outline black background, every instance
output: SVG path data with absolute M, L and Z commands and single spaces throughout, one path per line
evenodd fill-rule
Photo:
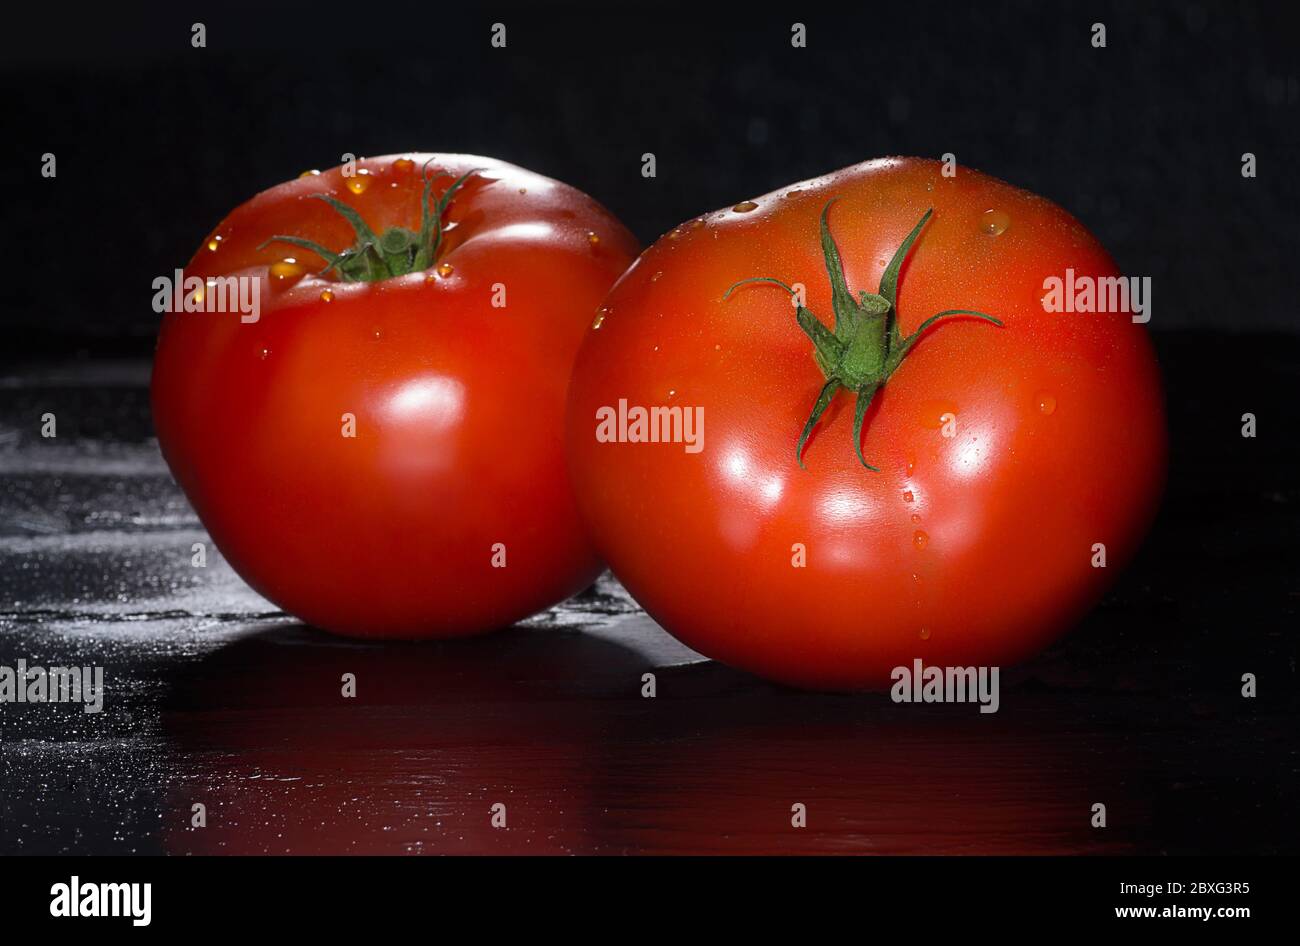
M 645 243 L 690 216 L 861 160 L 889 154 L 943 155 L 1049 197 L 1076 214 L 1114 254 L 1123 273 L 1154 277 L 1152 329 L 1296 330 L 1296 158 L 1300 135 L 1295 3 L 871 4 L 854 11 L 794 3 L 777 10 L 650 5 L 560 6 L 351 4 L 336 8 L 220 5 L 78 12 L 53 4 L 6 12 L 0 98 L 5 104 L 3 228 L 8 246 L 0 312 L 12 354 L 149 353 L 156 328 L 149 282 L 185 263 L 204 234 L 241 201 L 308 168 L 336 166 L 345 151 L 365 156 L 412 150 L 485 153 L 567 181 L 607 204 Z M 508 46 L 494 50 L 489 41 L 493 22 L 506 23 Z M 808 47 L 791 48 L 791 23 L 807 24 Z M 58 178 L 39 176 L 44 152 L 57 154 Z M 1258 178 L 1242 179 L 1241 155 L 1257 154 Z M 190 47 L 193 22 L 207 25 L 207 49 Z M 1091 46 L 1093 22 L 1107 24 L 1107 48 Z M 658 156 L 655 180 L 640 175 L 644 152 Z

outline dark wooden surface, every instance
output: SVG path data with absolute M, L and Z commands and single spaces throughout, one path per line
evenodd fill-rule
M 0 371 L 0 664 L 103 665 L 108 689 L 104 713 L 57 705 L 0 705 L 0 852 L 656 852 L 1074 853 L 1295 852 L 1297 837 L 1296 609 L 1300 602 L 1296 423 L 1300 344 L 1288 336 L 1169 336 L 1157 337 L 1169 389 L 1174 451 L 1168 499 L 1142 557 L 1081 627 L 1039 659 L 1004 675 L 1001 712 L 983 717 L 968 706 L 896 707 L 885 694 L 821 695 L 782 690 L 698 657 L 646 619 L 612 579 L 522 627 L 468 643 L 382 646 L 339 640 L 301 626 L 246 588 L 215 552 L 205 570 L 190 567 L 191 543 L 206 538 L 150 439 L 144 362 L 14 363 Z M 42 440 L 39 416 L 55 411 L 60 436 Z M 1258 415 L 1259 437 L 1242 439 L 1240 414 Z M 340 675 L 357 675 L 357 699 L 339 698 Z M 1257 674 L 1260 697 L 1242 699 L 1240 676 Z M 1108 828 L 1089 827 L 1089 807 L 1107 804 Z M 658 698 L 641 698 L 641 674 L 657 673 Z M 192 804 L 207 806 L 207 828 L 190 828 Z M 793 804 L 807 805 L 807 828 L 790 827 Z M 490 827 L 491 806 L 506 805 L 507 828 Z

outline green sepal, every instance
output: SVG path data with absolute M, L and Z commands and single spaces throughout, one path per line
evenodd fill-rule
M 886 362 L 887 376 L 893 372 L 912 349 L 926 330 L 935 323 L 949 318 L 967 316 L 981 319 L 999 327 L 1004 327 L 1004 323 L 995 317 L 973 310 L 953 309 L 943 311 L 924 320 L 916 330 L 896 347 L 892 348 Z
M 877 391 L 881 385 L 877 383 L 872 383 L 860 387 L 857 392 L 854 414 L 853 437 L 856 453 L 863 466 L 873 472 L 879 472 L 879 469 L 868 463 L 865 459 L 862 449 L 862 428 L 865 415 Z
M 897 249 L 882 275 L 879 287 L 879 295 L 885 299 L 891 310 L 887 326 L 887 330 L 891 347 L 896 346 L 901 339 L 897 323 L 897 286 L 901 269 L 913 245 L 933 213 L 932 208 L 928 208 L 919 221 Z
M 843 338 L 845 332 L 851 332 L 856 328 L 858 308 L 847 285 L 838 248 L 830 232 L 828 220 L 829 212 L 836 199 L 832 198 L 823 209 L 820 220 L 820 236 L 825 266 L 831 283 L 835 334 Z
M 429 268 L 437 258 L 443 235 L 442 217 L 456 191 L 460 189 L 468 178 L 481 169 L 475 169 L 465 173 L 451 184 L 431 210 L 429 206 L 429 199 L 434 178 L 426 173 L 421 205 L 421 227 L 417 241 L 418 248 L 412 263 L 412 272 Z
M 822 387 L 797 443 L 796 456 L 800 467 L 804 469 L 803 456 L 803 448 L 809 436 L 841 385 L 838 378 L 830 378 Z
M 322 257 L 329 265 L 321 273 L 327 272 L 342 261 L 343 256 L 332 252 L 318 243 L 307 239 L 288 235 L 276 235 L 269 238 L 256 248 L 260 251 L 273 242 L 283 242 L 306 249 Z

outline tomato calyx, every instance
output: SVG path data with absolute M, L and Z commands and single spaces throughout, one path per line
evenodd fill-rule
M 319 276 L 336 269 L 341 280 L 347 282 L 375 281 L 428 269 L 437 261 L 444 233 L 442 218 L 455 193 L 475 171 L 471 170 L 454 181 L 435 203 L 430 201 L 434 176 L 425 173 L 421 205 L 421 224 L 418 232 L 394 225 L 377 235 L 354 208 L 327 194 L 309 195 L 325 202 L 347 220 L 354 230 L 356 239 L 352 246 L 336 253 L 313 241 L 293 235 L 275 235 L 260 245 L 261 249 L 273 242 L 283 242 L 306 249 L 322 257 L 328 263 Z
M 856 394 L 853 433 L 856 454 L 865 469 L 880 472 L 863 457 L 861 433 L 865 415 L 874 397 L 929 328 L 939 322 L 950 318 L 975 317 L 1002 328 L 1003 322 L 977 310 L 947 309 L 924 320 L 913 333 L 903 338 L 898 325 L 896 302 L 899 274 L 910 251 L 934 211 L 929 208 L 896 251 L 882 275 L 877 292 L 861 291 L 856 299 L 847 284 L 838 248 L 829 230 L 828 217 L 835 197 L 824 206 L 819 223 L 822 250 L 832 290 L 833 330 L 800 303 L 798 294 L 786 283 L 772 277 L 752 277 L 733 284 L 723 296 L 725 302 L 738 287 L 754 283 L 772 284 L 785 290 L 795 303 L 797 323 L 813 344 L 813 358 L 826 379 L 797 442 L 796 459 L 802 469 L 805 442 L 841 387 Z

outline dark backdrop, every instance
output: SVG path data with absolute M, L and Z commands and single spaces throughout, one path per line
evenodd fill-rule
M 307 168 L 334 166 L 345 151 L 367 156 L 405 150 L 464 151 L 497 156 L 572 183 L 607 204 L 646 242 L 687 217 L 859 160 L 889 154 L 956 155 L 959 161 L 1048 196 L 1071 210 L 1113 251 L 1124 273 L 1154 277 L 1154 328 L 1297 329 L 1297 158 L 1300 118 L 1296 3 L 871 4 L 853 12 L 798 2 L 773 12 L 621 4 L 601 7 L 351 4 L 335 11 L 301 5 L 285 11 L 227 3 L 189 10 L 75 12 L 62 5 L 6 11 L 0 96 L 5 112 L 3 224 L 6 278 L 0 281 L 0 317 L 10 354 L 66 351 L 148 353 L 155 328 L 150 281 L 186 261 L 202 236 L 238 202 Z M 489 47 L 490 25 L 507 24 L 508 48 Z M 40 178 L 40 155 L 57 154 L 58 178 Z M 190 24 L 207 24 L 207 49 L 190 47 Z M 790 25 L 807 24 L 808 48 L 791 48 Z M 657 154 L 658 178 L 641 178 L 640 155 Z M 1258 178 L 1241 178 L 1241 154 L 1257 154 Z M 1108 48 L 1092 48 L 1090 26 L 1106 23 Z

